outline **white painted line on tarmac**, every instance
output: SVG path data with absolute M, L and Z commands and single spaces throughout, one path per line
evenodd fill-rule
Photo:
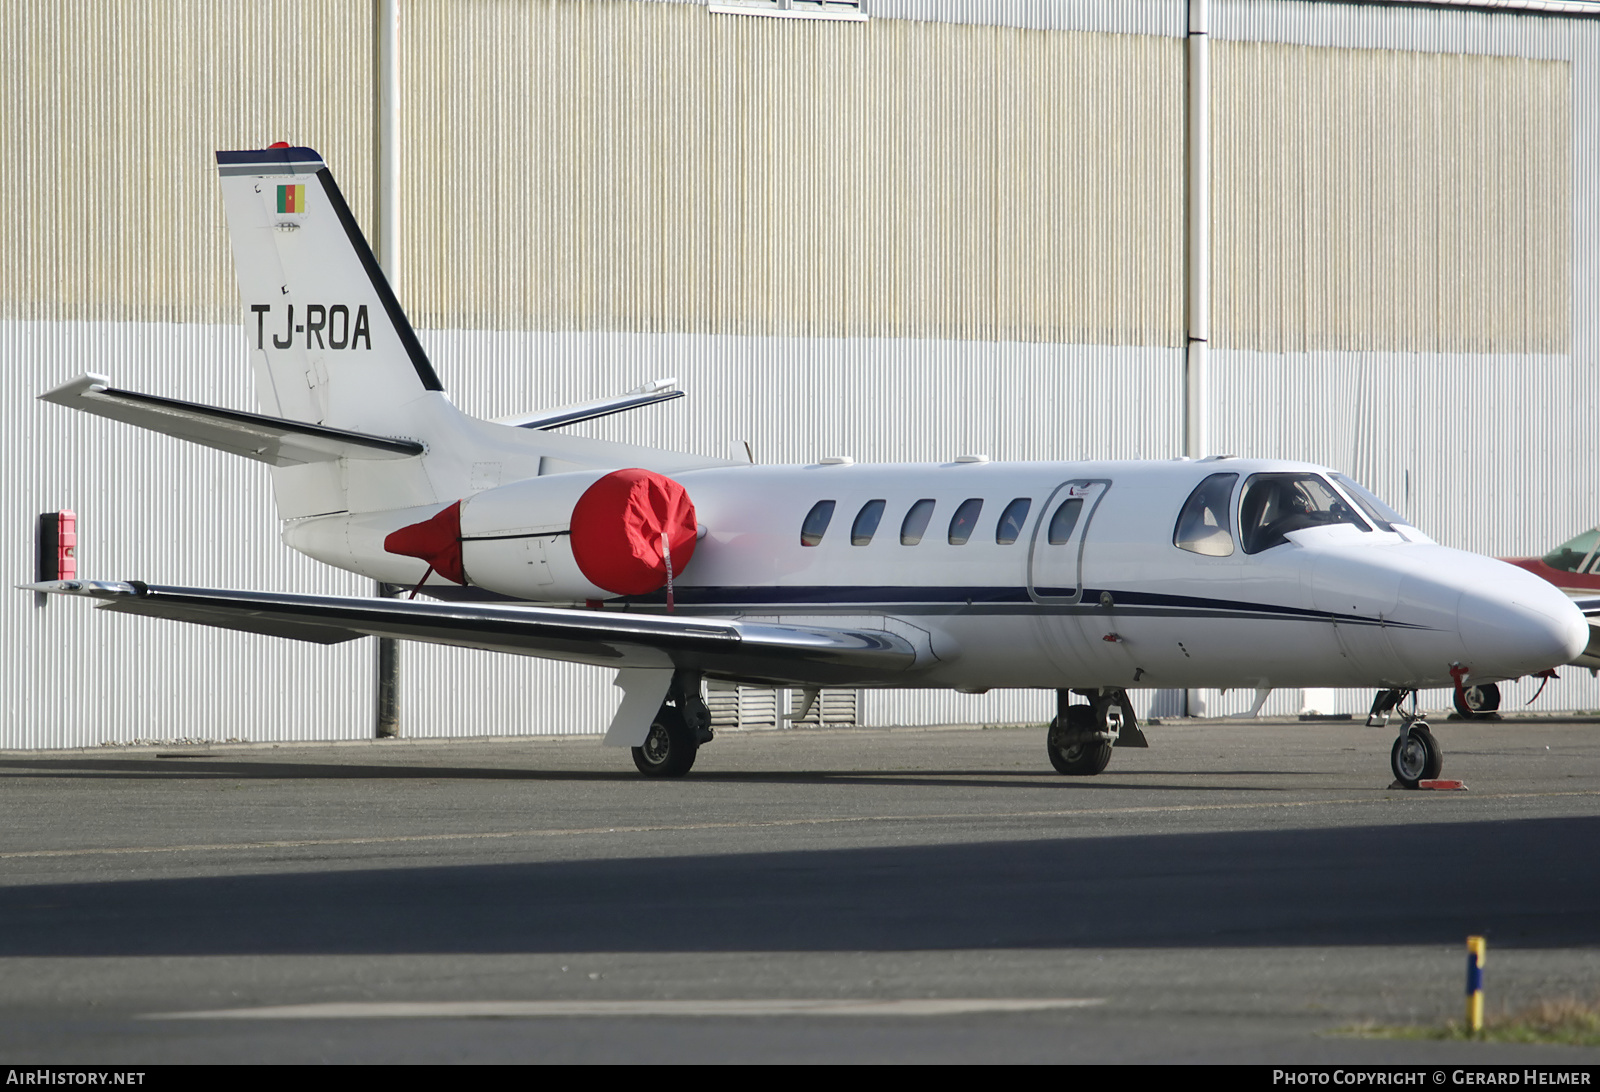
M 423 1002 L 342 1002 L 152 1014 L 142 1019 L 390 1019 L 603 1017 L 772 1017 L 776 1016 L 917 1017 L 1047 1011 L 1091 1007 L 1105 1003 L 1099 998 L 1049 998 L 933 999 L 895 999 L 575 1000 Z
M 256 840 L 241 842 L 6 851 L 0 853 L 0 860 L 194 852 L 233 852 L 253 850 L 539 838 L 713 830 L 761 829 L 854 824 L 1039 819 L 1067 819 L 1126 815 L 1185 814 L 1304 808 L 1331 805 L 1393 806 L 1396 797 L 1384 790 L 1367 797 L 1231 803 L 1157 805 L 999 812 L 898 814 L 792 818 L 767 820 L 598 826 L 578 828 L 536 828 L 524 830 L 300 839 Z M 1579 797 L 1600 797 L 1600 790 L 1565 790 L 1527 793 L 1473 794 L 1474 801 Z

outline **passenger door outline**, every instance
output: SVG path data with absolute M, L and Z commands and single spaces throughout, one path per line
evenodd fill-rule
M 1111 479 L 1073 479 L 1062 483 L 1052 492 L 1036 520 L 1028 555 L 1028 592 L 1031 599 L 1039 604 L 1076 604 L 1081 601 L 1083 590 L 1083 556 L 1087 532 L 1102 501 L 1112 485 Z M 1048 528 L 1058 506 L 1073 498 L 1083 498 L 1083 509 L 1067 542 L 1053 545 L 1048 542 Z M 1048 589 L 1073 588 L 1070 595 L 1042 594 L 1039 590 L 1041 585 Z

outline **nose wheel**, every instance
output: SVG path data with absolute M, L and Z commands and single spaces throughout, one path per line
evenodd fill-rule
M 1407 692 L 1390 690 L 1380 692 L 1374 702 L 1368 721 L 1369 726 L 1387 724 L 1391 711 L 1398 713 L 1401 719 L 1401 729 L 1391 749 L 1391 768 L 1397 782 L 1409 789 L 1418 788 L 1421 781 L 1437 779 L 1442 771 L 1443 760 L 1442 751 L 1430 728 L 1417 709 L 1416 691 L 1409 691 L 1409 712 L 1403 707 Z
M 1407 730 L 1394 743 L 1391 752 L 1391 767 L 1396 779 L 1409 788 L 1417 788 L 1420 781 L 1437 779 L 1442 770 L 1442 752 L 1429 727 L 1419 721 L 1409 725 Z

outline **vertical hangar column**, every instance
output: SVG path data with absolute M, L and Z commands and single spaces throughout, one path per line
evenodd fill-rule
M 1186 345 L 1184 381 L 1185 402 L 1183 418 L 1184 453 L 1195 460 L 1204 456 L 1207 442 L 1207 356 L 1210 333 L 1210 189 L 1209 0 L 1188 0 L 1186 52 L 1186 91 L 1185 259 L 1184 266 Z M 1200 715 L 1203 709 L 1198 690 L 1184 691 L 1184 715 Z
M 1189 0 L 1186 51 L 1186 97 L 1185 262 L 1186 340 L 1184 431 L 1185 454 L 1194 459 L 1204 456 L 1207 443 L 1207 353 L 1210 334 L 1209 310 L 1210 292 L 1210 173 L 1209 16 L 1210 0 Z
M 376 0 L 373 7 L 374 89 L 374 183 L 376 219 L 376 257 L 395 293 L 399 292 L 398 147 L 399 117 L 398 48 L 398 0 Z M 379 739 L 399 736 L 399 641 L 382 637 L 376 639 L 374 733 Z M 378 597 L 396 597 L 400 589 L 380 581 L 375 588 Z

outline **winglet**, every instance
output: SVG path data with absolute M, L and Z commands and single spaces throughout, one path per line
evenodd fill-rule
M 36 396 L 39 400 L 64 405 L 73 405 L 75 400 L 87 394 L 103 392 L 110 386 L 109 377 L 96 373 L 85 373 Z

